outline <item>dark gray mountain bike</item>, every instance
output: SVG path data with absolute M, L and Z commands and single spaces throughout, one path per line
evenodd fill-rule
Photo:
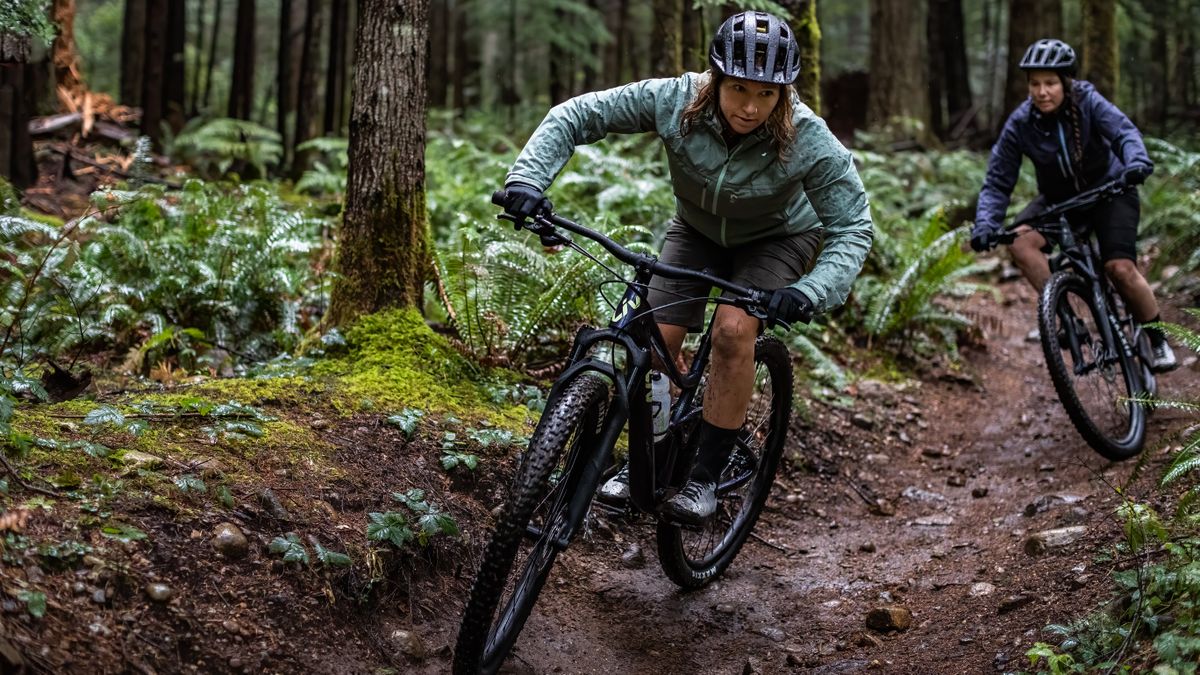
M 1016 237 L 1014 230 L 1023 223 L 1032 227 L 1060 251 L 1049 259 L 1052 274 L 1039 299 L 1038 318 L 1041 343 L 1054 387 L 1074 426 L 1087 443 L 1101 455 L 1113 461 L 1125 460 L 1139 453 L 1144 445 L 1148 407 L 1134 399 L 1155 395 L 1156 382 L 1149 365 L 1152 361 L 1149 337 L 1132 317 L 1104 271 L 1097 245 L 1089 230 L 1074 229 L 1067 219 L 1069 212 L 1117 197 L 1132 188 L 1117 179 L 1047 208 L 1033 218 L 1007 226 L 1000 242 L 1011 243 Z
M 454 673 L 496 673 L 513 647 L 547 579 L 555 559 L 584 529 L 597 486 L 614 468 L 614 446 L 627 424 L 631 507 L 652 515 L 687 482 L 694 458 L 711 345 L 711 322 L 686 373 L 680 371 L 670 357 L 646 294 L 651 276 L 700 280 L 725 291 L 722 299 L 688 298 L 679 301 L 730 303 L 765 321 L 769 291 L 741 287 L 707 273 L 675 267 L 627 249 L 602 234 L 549 212 L 524 223 L 506 215 L 499 216 L 538 234 L 546 244 L 564 244 L 604 266 L 626 289 L 606 329 L 583 328 L 575 338 L 567 367 L 551 389 L 543 415 L 520 462 L 476 576 L 459 631 L 454 660 Z M 708 584 L 729 566 L 750 534 L 768 496 L 781 455 L 790 419 L 793 381 L 790 358 L 784 345 L 773 336 L 759 336 L 755 350 L 755 386 L 747 418 L 718 484 L 718 511 L 703 528 L 691 528 L 660 518 L 657 525 L 657 547 L 663 571 L 679 586 L 692 590 Z M 673 405 L 667 438 L 654 443 L 648 381 L 653 355 L 657 357 L 680 392 Z M 628 281 L 571 240 L 564 231 L 592 239 L 634 272 Z M 502 205 L 504 194 L 497 192 L 492 201 Z

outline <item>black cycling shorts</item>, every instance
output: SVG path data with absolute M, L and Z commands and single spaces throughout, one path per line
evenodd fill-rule
M 799 234 L 765 239 L 730 248 L 722 247 L 675 216 L 668 228 L 660 255 L 662 262 L 689 269 L 703 270 L 742 286 L 751 286 L 771 290 L 791 285 L 810 271 L 823 241 L 823 230 L 817 229 Z M 655 309 L 654 315 L 656 322 L 684 326 L 694 331 L 703 328 L 706 306 L 711 290 L 704 282 L 669 279 L 656 276 L 650 282 L 649 301 Z
M 1137 191 L 1129 191 L 1111 200 L 1101 202 L 1089 208 L 1074 211 L 1068 215 L 1068 220 L 1075 229 L 1094 230 L 1098 242 L 1102 261 L 1121 259 L 1136 261 L 1137 230 L 1140 218 L 1140 200 Z M 1047 203 L 1044 196 L 1039 195 L 1015 217 L 1014 222 L 1020 223 L 1029 217 L 1045 210 Z M 1049 246 L 1044 251 L 1050 253 Z

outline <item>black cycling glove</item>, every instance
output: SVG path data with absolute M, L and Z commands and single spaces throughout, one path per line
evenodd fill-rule
M 511 183 L 504 188 L 506 193 L 503 208 L 508 214 L 523 220 L 529 219 L 535 215 L 550 212 L 553 208 L 550 200 L 544 196 L 542 191 L 534 187 L 520 183 Z
M 988 228 L 976 227 L 972 232 L 970 240 L 971 249 L 977 252 L 983 252 L 993 249 L 999 242 L 999 231 Z
M 785 287 L 772 292 L 767 308 L 767 316 L 766 320 L 769 327 L 773 327 L 781 321 L 788 323 L 800 322 L 807 323 L 811 321 L 814 311 L 814 306 L 810 299 L 799 290 L 793 287 Z
M 1132 164 L 1126 167 L 1123 175 L 1123 179 L 1126 184 L 1132 186 L 1142 184 L 1153 172 L 1153 167 L 1143 164 Z

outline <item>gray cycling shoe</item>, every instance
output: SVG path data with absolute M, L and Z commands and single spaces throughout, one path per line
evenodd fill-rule
M 1176 369 L 1179 365 L 1170 345 L 1165 340 L 1151 347 L 1152 359 L 1150 366 L 1152 372 L 1157 373 L 1164 373 Z
M 700 526 L 715 513 L 717 504 L 716 495 L 716 484 L 712 482 L 702 482 L 691 480 L 663 506 L 660 513 L 669 520 L 689 525 Z
M 627 461 L 615 475 L 603 484 L 597 493 L 597 497 L 602 501 L 609 503 L 621 504 L 629 499 L 630 494 L 628 464 Z

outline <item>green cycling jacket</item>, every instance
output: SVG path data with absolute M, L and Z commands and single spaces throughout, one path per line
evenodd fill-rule
M 765 238 L 824 228 L 824 246 L 811 273 L 794 284 L 821 312 L 843 304 L 870 248 L 873 232 L 867 197 L 850 152 L 832 135 L 824 121 L 794 97 L 796 139 L 785 160 L 780 161 L 764 126 L 744 137 L 731 149 L 726 145 L 715 113 L 684 136 L 679 132 L 682 113 L 709 75 L 688 73 L 677 78 L 651 79 L 576 97 L 552 108 L 520 153 L 505 183 L 524 183 L 545 191 L 569 160 L 576 145 L 595 143 L 610 133 L 656 132 L 665 144 L 679 218 L 715 242 L 730 247 Z

